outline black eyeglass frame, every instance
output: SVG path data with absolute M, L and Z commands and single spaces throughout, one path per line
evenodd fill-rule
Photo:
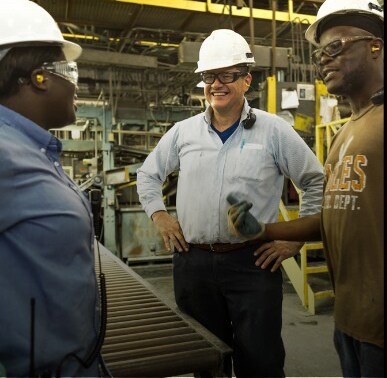
M 364 40 L 370 40 L 377 39 L 376 37 L 372 36 L 355 36 L 351 37 L 344 37 L 337 39 L 334 40 L 322 47 L 313 51 L 311 55 L 313 65 L 319 66 L 322 56 L 323 53 L 332 58 L 341 54 L 348 44 L 348 43 L 353 42 Z M 338 42 L 341 42 L 341 44 L 337 51 L 331 52 L 327 51 L 327 48 L 333 44 Z
M 214 83 L 217 78 L 221 84 L 230 84 L 236 81 L 241 77 L 249 75 L 248 74 L 248 72 L 245 72 L 238 71 L 234 72 L 226 72 L 214 73 L 204 72 L 200 74 L 202 81 L 206 84 L 212 84 Z M 228 79 L 226 80 L 222 79 L 222 75 L 232 75 L 232 80 L 229 81 Z M 204 77 L 207 76 L 207 79 Z

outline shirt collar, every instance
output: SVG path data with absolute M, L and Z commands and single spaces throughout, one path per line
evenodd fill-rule
M 58 152 L 60 152 L 62 148 L 62 145 L 60 141 L 48 131 L 39 126 L 35 123 L 27 118 L 16 112 L 0 104 L 0 120 L 10 126 L 18 130 L 27 136 L 38 144 L 39 148 L 44 148 L 48 150 L 52 150 Z
M 209 105 L 206 109 L 204 113 L 204 119 L 206 123 L 210 126 L 212 121 L 212 116 L 213 110 L 211 106 Z M 245 97 L 244 102 L 243 108 L 242 110 L 240 119 L 243 121 L 246 119 L 248 114 L 251 107 L 250 107 L 246 98 Z

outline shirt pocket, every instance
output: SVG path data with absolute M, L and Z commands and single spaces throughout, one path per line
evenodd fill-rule
M 236 178 L 248 180 L 263 180 L 265 176 L 266 167 L 267 159 L 267 153 L 263 145 L 259 144 L 246 144 L 237 156 L 235 164 L 235 170 L 234 174 Z
M 179 175 L 188 176 L 196 176 L 202 174 L 203 162 L 203 152 L 195 150 L 196 151 L 189 151 L 185 153 L 180 156 L 180 170 Z

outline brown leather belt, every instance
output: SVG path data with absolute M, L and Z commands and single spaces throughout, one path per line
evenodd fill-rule
M 243 243 L 225 243 L 203 244 L 196 244 L 190 243 L 190 247 L 191 246 L 195 248 L 206 250 L 218 253 L 219 252 L 228 252 L 236 250 L 245 248 L 252 245 L 256 245 L 257 247 L 262 244 L 262 241 L 254 240 L 250 240 Z

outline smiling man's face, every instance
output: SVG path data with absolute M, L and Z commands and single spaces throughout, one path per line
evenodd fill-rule
M 252 79 L 251 74 L 246 73 L 246 75 L 240 76 L 232 83 L 223 84 L 217 77 L 213 84 L 205 84 L 204 93 L 207 101 L 216 112 L 223 113 L 227 113 L 233 111 L 236 106 L 239 110 L 243 102 L 245 93 L 248 89 Z M 223 73 L 235 73 L 239 72 L 239 68 L 235 66 L 233 67 L 223 68 L 209 71 L 207 72 L 216 74 Z

